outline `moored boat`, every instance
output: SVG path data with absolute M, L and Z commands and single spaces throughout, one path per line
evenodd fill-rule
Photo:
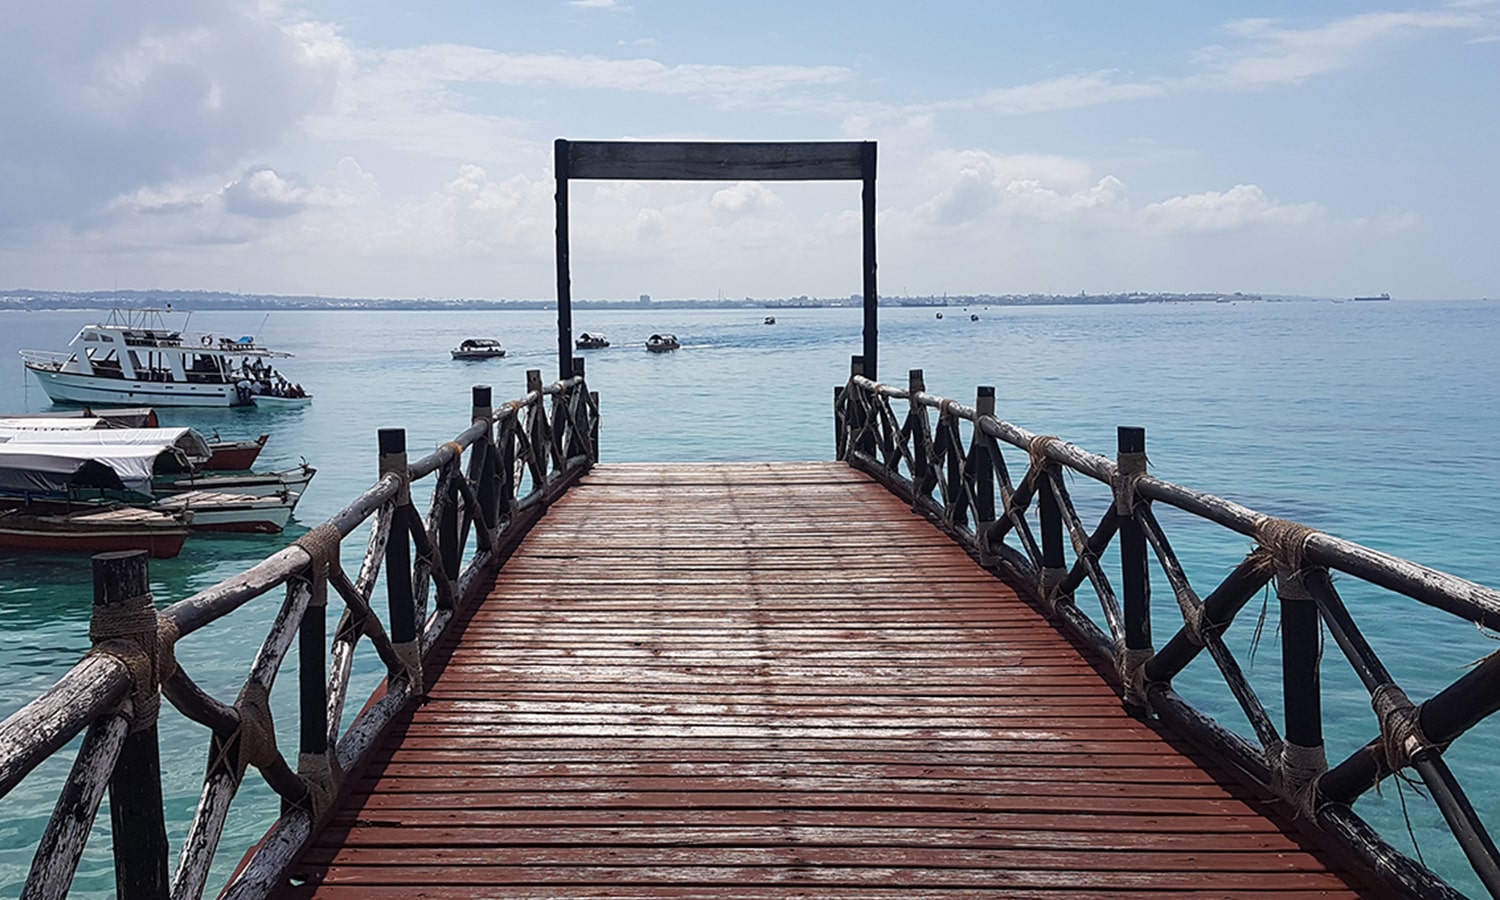
M 222 440 L 216 435 L 207 441 L 210 454 L 208 460 L 199 466 L 199 470 L 218 471 L 243 471 L 251 469 L 267 441 L 270 434 L 263 433 L 254 439 L 231 441 Z
M 296 468 L 266 473 L 226 474 L 222 475 L 193 473 L 157 478 L 151 487 L 158 497 L 194 491 L 209 491 L 260 496 L 272 496 L 284 493 L 290 498 L 293 508 L 316 472 L 314 467 L 302 463 Z
M 579 335 L 575 342 L 575 349 L 600 349 L 609 347 L 610 343 L 604 334 L 597 333 L 584 332 Z
M 763 319 L 763 324 L 768 325 L 772 325 L 776 324 L 776 318 L 773 316 L 768 316 Z
M 680 348 L 680 344 L 675 335 L 667 333 L 653 334 L 646 341 L 646 348 L 649 352 L 662 353 L 672 351 Z
M 64 352 L 20 350 L 24 365 L 54 402 L 106 406 L 198 406 L 221 407 L 254 405 L 257 395 L 299 397 L 306 403 L 311 396 L 274 369 L 274 362 L 292 355 L 260 346 L 252 336 L 230 338 L 209 333 L 190 335 L 165 323 L 171 309 L 136 309 L 113 311 L 106 322 L 84 325 Z
M 0 548 L 8 550 L 43 552 L 94 553 L 128 550 L 144 550 L 154 558 L 171 558 L 179 554 L 189 532 L 188 515 L 127 507 L 87 508 L 73 512 L 35 514 L 20 504 L 0 509 Z
M 287 491 L 262 496 L 216 491 L 195 490 L 171 495 L 159 500 L 150 508 L 171 514 L 188 513 L 191 530 L 198 531 L 276 534 L 283 530 L 299 497 Z
M 496 358 L 502 358 L 506 355 L 506 351 L 500 341 L 486 338 L 471 338 L 461 342 L 458 347 L 450 351 L 453 360 L 478 360 Z

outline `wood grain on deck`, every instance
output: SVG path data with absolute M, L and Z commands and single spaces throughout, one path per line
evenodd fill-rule
M 722 466 L 600 465 L 550 510 L 503 569 L 492 592 L 450 646 L 451 659 L 432 683 L 429 701 L 397 728 L 298 867 L 294 894 L 339 897 L 543 896 L 848 897 L 1027 895 L 1108 897 L 1168 893 L 1182 897 L 1353 897 L 1357 892 L 1229 776 L 1122 712 L 1118 699 L 1073 646 L 949 540 L 879 486 L 841 464 L 745 464 Z

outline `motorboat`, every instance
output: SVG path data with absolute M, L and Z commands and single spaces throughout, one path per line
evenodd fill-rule
M 609 347 L 610 343 L 606 337 L 602 334 L 582 332 L 575 342 L 575 349 L 600 349 Z
M 171 514 L 187 513 L 191 530 L 198 531 L 276 534 L 284 529 L 300 496 L 284 490 L 276 493 L 258 496 L 217 491 L 195 490 L 163 497 L 149 508 Z
M 166 324 L 166 317 L 176 314 L 170 309 L 115 309 L 105 322 L 84 325 L 64 352 L 20 350 L 24 365 L 54 402 L 91 405 L 236 407 L 256 405 L 257 397 L 283 398 L 301 403 L 311 402 L 311 395 L 276 371 L 275 365 L 292 354 L 261 347 L 253 336 L 228 337 L 210 333 L 190 334 Z
M 646 340 L 646 348 L 649 352 L 662 353 L 676 350 L 681 346 L 675 335 L 667 333 L 653 334 Z
M 470 338 L 463 341 L 451 351 L 451 355 L 454 360 L 478 360 L 496 358 L 503 358 L 506 354 L 506 350 L 498 340 L 483 338 Z
M 98 553 L 128 550 L 145 550 L 152 558 L 170 558 L 179 555 L 188 534 L 190 515 L 115 505 L 91 507 L 62 512 L 38 511 L 19 501 L 7 501 L 0 508 L 0 548 L 8 550 L 47 552 Z
M 768 325 L 772 325 L 776 324 L 776 318 L 773 316 L 768 316 L 763 319 L 763 324 Z

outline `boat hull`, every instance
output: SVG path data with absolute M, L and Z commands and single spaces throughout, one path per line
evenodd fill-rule
M 259 496 L 270 496 L 285 493 L 293 497 L 293 507 L 316 472 L 315 468 L 304 464 L 296 468 L 273 473 L 249 473 L 242 475 L 200 475 L 196 474 L 175 478 L 156 479 L 153 483 L 153 491 L 158 497 L 195 491 L 212 491 Z
M 35 516 L 16 513 L 0 514 L 0 549 L 31 552 L 68 553 L 98 553 L 144 549 L 152 558 L 172 558 L 181 553 L 189 528 L 179 520 L 163 515 L 144 520 L 139 517 L 92 513 Z
M 274 495 L 255 496 L 204 491 L 195 491 L 176 495 L 160 500 L 154 508 L 171 514 L 190 513 L 190 526 L 193 531 L 275 534 L 281 532 L 289 520 L 298 496 L 285 493 Z
M 126 406 L 225 407 L 244 405 L 239 402 L 234 387 L 228 384 L 159 382 L 139 381 L 52 370 L 27 363 L 26 367 L 35 377 L 46 394 L 53 402 L 105 406 Z
M 217 471 L 241 471 L 250 469 L 259 455 L 269 437 L 269 434 L 262 434 L 257 439 L 240 441 L 209 441 L 211 456 L 200 468 L 204 470 Z

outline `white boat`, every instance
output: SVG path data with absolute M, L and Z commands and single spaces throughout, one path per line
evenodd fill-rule
M 656 353 L 663 353 L 679 349 L 681 345 L 675 335 L 669 333 L 651 334 L 645 345 L 648 351 Z
M 506 351 L 499 340 L 481 338 L 471 338 L 461 342 L 459 346 L 451 351 L 452 360 L 475 360 L 495 358 L 502 358 L 506 355 Z
M 303 463 L 296 468 L 270 473 L 220 474 L 190 474 L 155 479 L 152 490 L 159 497 L 193 491 L 209 491 L 262 496 L 272 496 L 285 493 L 291 498 L 293 507 L 316 472 L 315 468 Z
M 273 363 L 292 355 L 262 347 L 251 336 L 231 337 L 209 333 L 189 334 L 165 324 L 171 309 L 125 309 L 113 311 L 106 322 L 84 325 L 64 352 L 20 350 L 24 364 L 54 402 L 100 405 L 204 406 L 221 407 L 254 405 L 258 396 L 287 397 L 310 403 L 310 395 L 275 370 Z
M 187 514 L 192 531 L 280 534 L 289 519 L 299 497 L 287 491 L 261 496 L 213 491 L 195 490 L 161 498 L 149 508 L 170 515 Z

